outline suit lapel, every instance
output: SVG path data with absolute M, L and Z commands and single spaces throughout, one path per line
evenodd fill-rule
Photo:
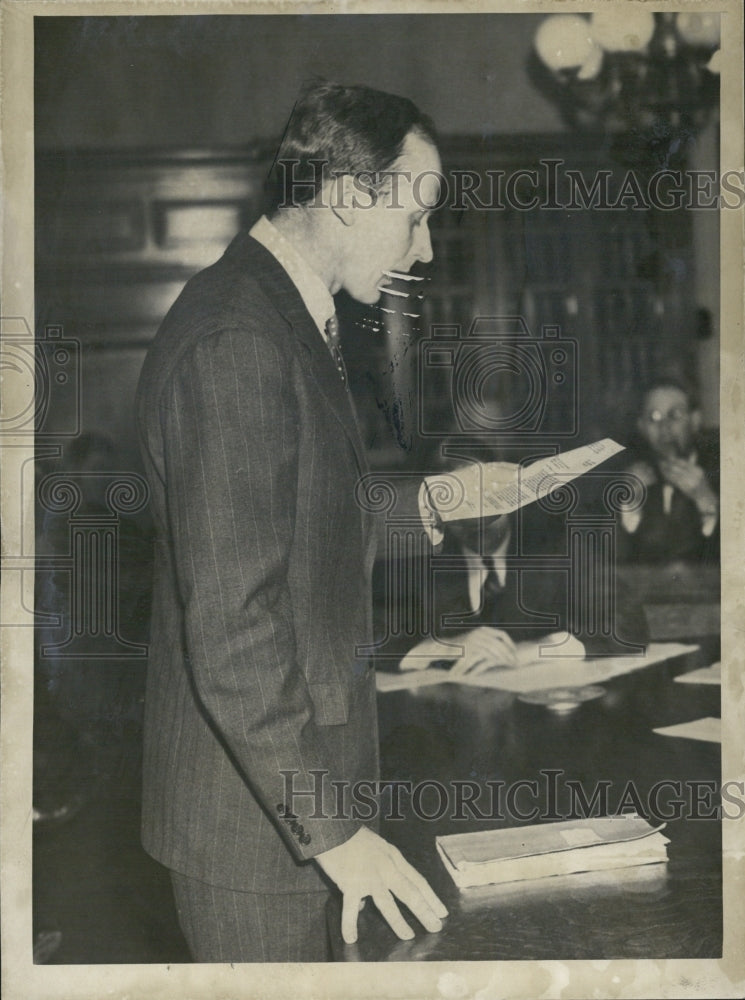
M 368 470 L 366 455 L 351 397 L 340 378 L 324 340 L 306 307 L 299 292 L 285 271 L 268 250 L 247 234 L 241 234 L 229 248 L 228 253 L 239 255 L 242 259 L 242 265 L 248 268 L 257 277 L 278 311 L 288 322 L 295 335 L 307 349 L 310 364 L 308 369 L 325 400 L 352 444 L 360 476 L 364 475 Z
M 446 531 L 443 547 L 440 553 L 434 557 L 435 563 L 445 564 L 438 567 L 441 571 L 434 574 L 435 589 L 434 604 L 436 627 L 440 628 L 444 624 L 451 627 L 474 617 L 470 604 L 468 582 L 468 567 L 467 560 L 459 546 L 455 544 L 451 534 Z

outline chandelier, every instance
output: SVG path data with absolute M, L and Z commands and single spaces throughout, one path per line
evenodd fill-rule
M 575 129 L 635 132 L 648 134 L 697 133 L 704 125 L 719 96 L 720 15 L 716 13 L 669 12 L 656 13 L 624 3 L 589 15 L 564 14 L 552 15 L 542 21 L 535 36 L 531 73 L 534 83 L 558 105 L 567 123 Z

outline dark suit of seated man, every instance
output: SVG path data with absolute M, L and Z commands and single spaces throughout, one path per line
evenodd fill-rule
M 548 636 L 558 655 L 582 656 L 621 655 L 638 651 L 649 639 L 644 611 L 623 588 L 612 571 L 595 574 L 579 571 L 573 580 L 569 566 L 565 518 L 547 513 L 538 505 L 532 505 L 515 514 L 484 521 L 452 522 L 446 526 L 443 543 L 429 565 L 429 587 L 415 587 L 416 593 L 405 595 L 410 607 L 418 610 L 418 622 L 404 634 L 382 640 L 380 666 L 390 666 L 398 661 L 400 669 L 421 669 L 441 661 L 451 662 L 453 673 L 478 673 L 499 667 L 520 667 L 522 643 L 537 643 Z M 601 608 L 612 608 L 604 621 L 598 619 Z M 418 575 L 403 571 L 402 579 L 416 579 Z M 378 569 L 378 594 L 382 588 Z M 383 624 L 378 635 L 387 630 Z
M 677 560 L 719 563 L 719 499 L 718 494 L 719 446 L 715 436 L 702 434 L 700 430 L 701 415 L 689 391 L 671 380 L 658 380 L 645 390 L 637 423 L 639 440 L 626 471 L 634 475 L 638 483 L 637 493 L 629 508 L 621 513 L 621 557 L 628 562 L 660 564 Z

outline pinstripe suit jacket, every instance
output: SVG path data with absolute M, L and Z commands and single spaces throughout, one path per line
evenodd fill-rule
M 377 779 L 377 731 L 373 671 L 354 651 L 371 636 L 370 580 L 374 555 L 374 531 L 369 518 L 355 502 L 355 486 L 366 465 L 352 406 L 324 343 L 295 286 L 269 252 L 245 233 L 236 238 L 221 259 L 190 281 L 166 317 L 147 355 L 138 390 L 138 422 L 158 535 L 151 647 L 146 698 L 143 791 L 143 843 L 150 854 L 170 868 L 215 885 L 261 892 L 307 891 L 323 886 L 318 870 L 308 859 L 348 839 L 360 823 L 340 818 L 331 781 Z M 324 789 L 324 803 L 309 795 L 286 802 L 284 771 L 294 772 L 294 789 Z M 313 770 L 327 772 L 327 782 L 313 784 Z

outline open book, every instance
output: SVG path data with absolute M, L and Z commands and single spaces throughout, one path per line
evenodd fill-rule
M 610 817 L 588 818 L 436 837 L 436 846 L 445 868 L 460 888 L 566 875 L 581 872 L 613 870 L 667 861 L 667 838 L 662 835 L 663 824 L 655 828 L 639 816 L 621 815 Z
M 526 467 L 512 466 L 502 462 L 482 463 L 475 461 L 452 472 L 425 477 L 429 505 L 437 512 L 443 522 L 496 516 L 512 512 L 545 496 L 600 464 L 625 448 L 608 438 L 586 446 L 540 460 Z

